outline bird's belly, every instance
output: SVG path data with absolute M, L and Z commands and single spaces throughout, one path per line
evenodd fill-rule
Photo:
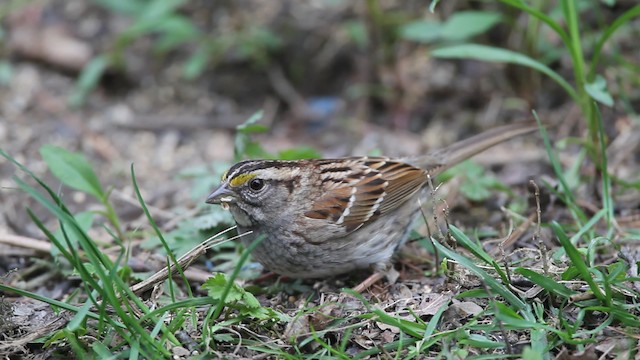
M 252 253 L 252 257 L 270 270 L 279 274 L 294 278 L 321 278 L 346 273 L 357 269 L 366 268 L 376 265 L 387 265 L 395 251 L 403 245 L 407 238 L 414 221 L 419 213 L 417 205 L 406 204 L 396 210 L 399 216 L 384 216 L 364 226 L 347 236 L 328 240 L 318 243 L 309 242 L 285 229 L 268 232 L 280 234 L 279 237 L 265 235 L 265 237 Z M 261 234 L 253 229 L 252 235 L 242 237 L 243 243 L 247 246 Z M 239 227 L 239 232 L 245 232 L 250 229 Z

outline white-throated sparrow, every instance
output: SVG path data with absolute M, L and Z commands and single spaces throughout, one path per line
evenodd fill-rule
M 265 238 L 251 255 L 271 271 L 294 278 L 315 278 L 341 274 L 360 268 L 375 267 L 381 270 L 388 265 L 393 254 L 405 241 L 413 223 L 419 213 L 419 200 L 427 195 L 425 188 L 429 178 L 481 151 L 508 139 L 534 131 L 538 128 L 530 123 L 498 127 L 424 156 L 407 159 L 395 159 L 383 157 L 352 157 L 344 158 L 288 161 L 268 160 L 248 160 L 237 163 L 223 176 L 221 185 L 208 196 L 206 203 L 227 205 L 238 226 L 238 233 L 253 231 L 250 235 L 242 237 L 246 245 L 264 233 Z

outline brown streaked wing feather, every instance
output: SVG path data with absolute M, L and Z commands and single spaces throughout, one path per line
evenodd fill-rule
M 304 213 L 306 217 L 317 219 L 324 219 L 337 221 L 344 210 L 349 204 L 349 198 L 351 195 L 351 186 L 346 186 L 344 187 L 334 188 L 328 192 L 322 197 L 315 201 L 312 209 Z
M 358 176 L 352 176 L 337 185 L 333 183 L 326 187 L 327 191 L 324 196 L 315 201 L 311 210 L 307 211 L 304 215 L 310 218 L 326 220 L 345 227 L 345 235 L 356 230 L 368 222 L 385 213 L 393 210 L 412 197 L 423 186 L 426 179 L 424 171 L 405 163 L 392 161 L 385 158 L 366 158 L 352 163 L 353 175 L 358 174 Z
M 416 193 L 421 190 L 427 179 L 423 170 L 402 162 L 395 162 L 393 167 L 389 167 L 389 171 L 382 169 L 384 177 L 389 183 L 386 189 L 387 194 L 378 211 L 382 214 L 389 212 L 395 209 L 411 198 Z

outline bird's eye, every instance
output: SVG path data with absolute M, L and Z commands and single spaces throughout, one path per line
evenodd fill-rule
M 259 191 L 263 189 L 265 185 L 265 184 L 264 180 L 257 178 L 253 178 L 255 179 L 250 180 L 249 184 L 249 188 L 254 191 Z

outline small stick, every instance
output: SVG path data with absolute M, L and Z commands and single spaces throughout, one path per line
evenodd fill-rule
M 427 230 L 427 235 L 430 242 L 434 251 L 434 268 L 431 270 L 435 273 L 437 273 L 440 261 L 438 252 L 436 249 L 434 241 L 430 227 L 428 223 L 427 217 L 425 213 L 421 203 L 418 199 L 420 206 L 420 211 L 426 226 Z
M 0 234 L 0 242 L 11 246 L 30 249 L 34 250 L 39 252 L 50 253 L 51 249 L 51 243 L 47 241 L 40 240 L 22 236 L 9 234 Z
M 376 271 L 359 284 L 353 288 L 353 292 L 354 291 L 361 294 L 362 293 L 367 289 L 369 288 L 381 280 L 385 277 L 385 275 L 383 271 Z
M 549 270 L 547 254 L 547 250 L 545 244 L 541 240 L 540 231 L 541 233 L 541 216 L 540 195 L 540 191 L 538 186 L 534 180 L 530 180 L 530 184 L 534 187 L 534 194 L 536 202 L 536 215 L 537 213 L 536 229 L 533 236 L 534 242 L 538 242 L 541 253 L 543 264 L 544 275 L 548 275 Z
M 504 256 L 503 252 L 505 248 L 511 247 L 516 240 L 524 233 L 531 224 L 533 220 L 534 215 L 532 214 L 521 224 L 510 232 L 510 233 L 499 245 L 500 253 Z M 491 254 L 496 255 L 498 251 L 492 251 Z
M 227 232 L 236 228 L 238 226 L 233 226 L 211 237 L 195 247 L 177 260 L 178 264 L 171 264 L 171 266 L 164 267 L 143 281 L 132 286 L 131 287 L 132 292 L 138 295 L 152 288 L 155 284 L 165 280 L 170 276 L 174 275 L 178 270 L 178 266 L 184 270 L 194 262 L 198 258 L 206 252 L 209 248 L 226 242 L 235 240 L 243 236 L 250 234 L 251 232 L 243 233 L 228 239 L 219 239 L 220 236 Z

